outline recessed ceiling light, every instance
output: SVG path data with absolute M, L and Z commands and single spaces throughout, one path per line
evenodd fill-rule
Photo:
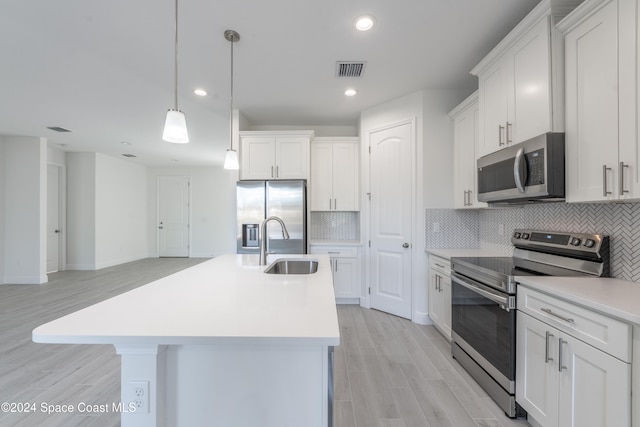
M 194 94 L 202 97 L 207 95 L 207 93 L 204 89 L 198 88 L 194 90 Z
M 344 94 L 349 97 L 355 96 L 357 93 L 357 91 L 356 90 L 352 88 L 349 88 L 345 90 Z
M 375 17 L 371 15 L 362 15 L 355 19 L 354 24 L 354 26 L 357 30 L 362 31 L 367 31 L 369 30 L 375 25 L 376 21 Z
M 124 145 L 131 146 L 132 144 L 132 143 L 125 141 L 121 141 L 121 144 Z

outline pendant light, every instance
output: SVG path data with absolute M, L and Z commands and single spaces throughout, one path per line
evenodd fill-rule
M 174 108 L 167 111 L 165 125 L 162 139 L 172 143 L 188 143 L 189 139 L 186 125 L 186 121 L 184 113 L 178 109 L 178 0 L 175 0 L 175 44 L 174 49 L 175 53 L 174 60 Z
M 235 170 L 239 169 L 238 153 L 233 148 L 233 46 L 235 42 L 239 41 L 240 37 L 236 31 L 232 30 L 225 30 L 224 35 L 225 39 L 231 43 L 231 74 L 230 97 L 230 148 L 226 152 L 224 165 L 224 169 Z

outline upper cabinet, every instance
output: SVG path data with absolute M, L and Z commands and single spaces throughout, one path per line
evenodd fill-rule
M 477 184 L 476 161 L 477 146 L 479 137 L 479 120 L 478 93 L 476 92 L 449 113 L 454 123 L 454 207 L 458 209 L 487 207 L 486 203 L 477 202 Z
M 531 11 L 471 72 L 479 77 L 479 126 L 478 157 L 497 151 L 502 148 L 534 137 L 550 131 L 559 132 L 564 131 L 563 49 L 561 36 L 555 27 L 556 22 L 581 1 L 554 1 L 552 6 L 550 0 L 544 0 Z
M 311 144 L 311 168 L 310 191 L 310 211 L 359 211 L 358 185 L 359 179 L 359 138 L 355 137 L 324 137 L 322 138 L 315 138 Z
M 262 180 L 277 179 L 281 180 L 296 179 L 309 179 L 309 144 L 313 135 L 313 131 L 284 131 L 272 132 L 249 131 L 240 133 L 240 147 L 241 151 L 240 180 Z
M 638 139 L 639 112 L 637 103 L 639 70 L 638 32 L 640 19 L 638 1 L 618 0 L 586 0 L 583 4 L 558 24 L 558 29 L 565 35 L 566 73 L 566 196 L 567 202 L 581 202 L 636 199 L 640 198 L 640 145 Z

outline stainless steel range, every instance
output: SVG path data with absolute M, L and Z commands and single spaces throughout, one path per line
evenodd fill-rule
M 512 257 L 468 257 L 451 259 L 452 301 L 452 354 L 511 418 L 517 416 L 521 410 L 515 403 L 516 353 L 516 294 L 517 276 L 534 275 L 609 277 L 610 273 L 609 254 L 609 237 L 598 234 L 583 234 L 517 229 L 510 240 L 515 247 Z

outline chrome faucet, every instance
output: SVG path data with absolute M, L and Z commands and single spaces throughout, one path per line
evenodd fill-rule
M 267 222 L 274 220 L 279 222 L 282 228 L 282 232 L 283 238 L 288 240 L 290 237 L 285 225 L 282 219 L 276 216 L 271 216 L 262 221 L 260 229 L 261 233 L 260 248 L 260 258 L 259 265 L 267 265 L 267 253 L 266 249 L 267 233 Z

